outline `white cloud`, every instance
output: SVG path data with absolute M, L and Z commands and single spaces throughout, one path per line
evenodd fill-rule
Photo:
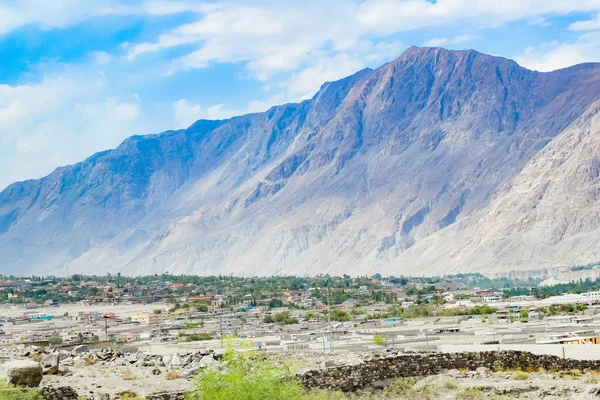
M 454 22 L 463 21 L 473 24 L 472 20 L 482 26 L 498 26 L 504 23 L 529 18 L 553 14 L 565 14 L 577 11 L 597 11 L 600 6 L 600 0 L 505 0 L 501 1 L 483 0 L 438 0 L 436 3 L 424 0 L 367 0 L 361 4 L 361 11 L 358 16 L 358 23 L 374 33 L 389 34 L 394 32 L 411 30 Z
M 194 104 L 189 102 L 185 99 L 181 99 L 173 103 L 174 113 L 174 117 L 176 125 L 176 128 L 185 128 L 189 126 L 197 120 L 202 117 L 201 110 L 201 106 L 198 104 Z
M 315 61 L 309 66 L 296 72 L 287 80 L 281 84 L 285 92 L 284 100 L 288 101 L 298 101 L 312 97 L 324 82 L 337 80 L 353 74 L 362 69 L 373 64 L 378 65 L 399 55 L 405 46 L 399 42 L 373 44 L 373 43 L 366 41 L 355 45 L 353 51 L 341 53 L 331 57 L 323 57 Z
M 600 0 L 504 0 L 500 2 L 488 0 L 440 0 L 433 2 L 426 0 L 368 0 L 360 2 L 351 0 L 337 0 L 330 2 L 308 0 L 301 8 L 292 2 L 277 2 L 259 1 L 247 4 L 223 2 L 213 4 L 213 8 L 202 13 L 198 21 L 187 23 L 163 33 L 154 41 L 129 46 L 128 58 L 133 59 L 147 53 L 183 45 L 197 44 L 197 49 L 174 61 L 166 73 L 171 74 L 181 70 L 206 67 L 214 63 L 230 63 L 243 62 L 252 77 L 265 81 L 277 74 L 295 72 L 304 68 L 316 68 L 316 64 L 324 57 L 332 58 L 350 52 L 357 43 L 378 43 L 388 35 L 399 32 L 463 21 L 476 29 L 485 26 L 497 26 L 507 22 L 524 19 L 538 23 L 547 16 L 570 13 L 576 11 L 600 11 Z M 437 46 L 463 43 L 477 39 L 477 35 L 461 35 L 453 38 L 443 37 L 430 39 L 426 45 Z
M 207 108 L 205 118 L 213 120 L 230 118 L 233 115 L 227 114 L 227 113 L 224 109 L 225 103 L 220 103 L 222 104 L 217 104 L 210 106 Z
M 104 81 L 91 79 L 85 73 L 78 77 L 75 73 L 71 78 L 63 76 L 48 78 L 37 84 L 12 85 L 0 85 L 0 189 L 13 181 L 44 176 L 58 166 L 77 162 L 100 150 L 115 147 L 125 138 L 136 132 L 149 132 L 151 127 L 139 118 L 142 112 L 140 103 L 135 97 L 128 101 L 105 95 L 106 86 Z
M 92 59 L 95 64 L 101 65 L 105 65 L 110 63 L 112 59 L 112 57 L 109 53 L 102 51 L 95 51 L 97 52 L 93 52 L 90 54 Z
M 569 27 L 570 30 L 576 31 L 599 30 L 600 30 L 600 14 L 599 12 L 594 19 L 583 21 L 579 21 L 572 23 Z
M 427 41 L 422 45 L 425 47 L 438 47 L 443 46 L 450 42 L 449 38 L 443 37 L 435 37 L 437 38 L 432 38 Z
M 460 35 L 449 39 L 445 37 L 433 38 L 425 42 L 422 46 L 429 47 L 438 47 L 447 45 L 452 44 L 459 44 L 476 40 L 481 37 L 477 35 L 463 34 L 465 35 Z
M 550 71 L 567 67 L 576 64 L 586 62 L 597 62 L 600 58 L 600 32 L 592 32 L 581 35 L 575 42 L 563 43 L 559 43 L 555 41 L 548 43 L 544 43 L 537 48 L 531 47 L 527 48 L 523 55 L 515 58 L 518 63 L 530 69 L 540 71 Z
M 46 28 L 63 28 L 94 17 L 110 15 L 134 15 L 138 14 L 159 15 L 167 15 L 188 12 L 202 13 L 211 11 L 214 6 L 193 0 L 185 1 L 151 0 L 63 0 L 56 1 L 47 0 L 17 0 L 0 3 L 0 36 L 27 24 L 38 24 Z

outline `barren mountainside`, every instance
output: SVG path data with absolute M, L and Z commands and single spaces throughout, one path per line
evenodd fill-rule
M 0 193 L 0 273 L 64 273 L 68 272 L 142 274 L 156 273 L 241 274 L 245 275 L 347 273 L 434 274 L 463 271 L 495 272 L 511 269 L 531 269 L 600 259 L 599 213 L 600 131 L 597 102 L 600 98 L 600 64 L 584 64 L 546 74 L 523 69 L 512 61 L 475 52 L 411 47 L 397 59 L 374 70 L 364 70 L 339 81 L 324 84 L 315 97 L 302 103 L 277 106 L 267 111 L 220 121 L 198 121 L 186 130 L 131 137 L 116 149 L 99 153 L 78 164 L 60 168 L 45 178 L 13 184 Z

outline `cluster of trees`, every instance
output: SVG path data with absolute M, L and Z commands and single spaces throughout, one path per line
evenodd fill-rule
M 191 342 L 209 340 L 213 339 L 212 335 L 209 333 L 198 333 L 200 334 L 185 335 L 181 334 L 179 339 L 177 341 L 178 343 L 185 342 Z
M 475 315 L 487 315 L 495 313 L 497 309 L 488 305 L 478 305 L 472 308 L 463 310 L 459 309 L 440 309 L 437 305 L 424 303 L 422 304 L 406 307 L 401 307 L 397 305 L 393 305 L 379 314 L 368 315 L 368 319 L 384 319 L 390 317 L 417 318 L 436 316 L 452 316 Z
M 277 313 L 272 316 L 268 313 L 264 318 L 264 322 L 267 323 L 276 323 L 280 325 L 286 325 L 295 324 L 299 323 L 297 319 L 291 316 L 289 311 L 285 311 L 283 312 Z

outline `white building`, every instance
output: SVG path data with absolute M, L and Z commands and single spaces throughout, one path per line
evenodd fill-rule
M 565 294 L 557 296 L 552 296 L 542 301 L 545 304 L 552 305 L 575 304 L 596 304 L 600 303 L 600 292 L 596 291 L 594 292 L 590 292 L 579 294 Z

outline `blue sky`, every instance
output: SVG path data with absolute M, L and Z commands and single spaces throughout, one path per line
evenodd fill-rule
M 508 57 L 529 68 L 546 71 L 589 61 L 600 61 L 600 0 L 303 0 L 203 1 L 181 0 L 1 0 L 0 11 L 0 189 L 15 181 L 45 176 L 58 166 L 78 162 L 95 152 L 116 146 L 128 136 L 186 127 L 199 118 L 224 118 L 245 113 L 265 110 L 271 105 L 311 98 L 323 82 L 341 78 L 365 67 L 376 67 L 400 55 L 409 46 L 439 46 L 455 49 L 472 48 L 482 52 Z

